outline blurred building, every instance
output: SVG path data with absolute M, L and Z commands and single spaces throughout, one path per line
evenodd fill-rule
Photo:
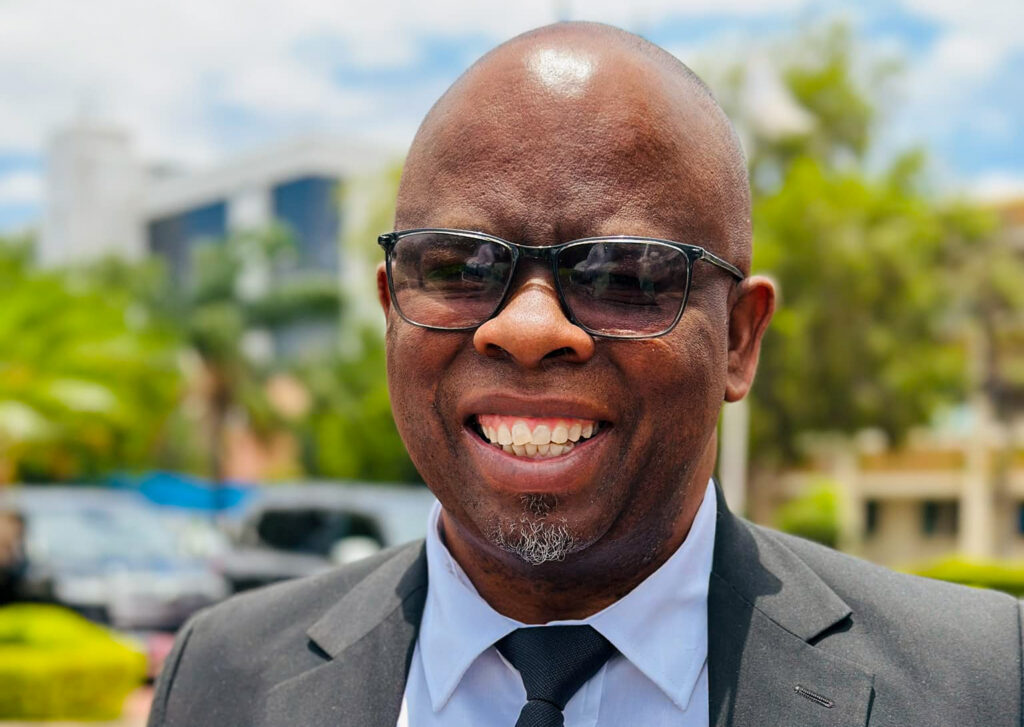
M 51 140 L 47 156 L 46 202 L 42 233 L 39 243 L 39 258 L 44 264 L 54 265 L 113 254 L 130 259 L 141 258 L 146 246 L 143 235 L 145 202 L 145 169 L 134 151 L 130 135 L 124 129 L 82 120 L 55 135 Z
M 1017 319 L 1007 321 L 1006 332 L 998 341 L 984 340 L 978 331 L 968 331 L 966 344 L 974 359 L 984 359 L 984 366 L 975 363 L 975 387 L 970 399 L 939 423 L 912 433 L 907 443 L 898 450 L 890 449 L 880 433 L 865 432 L 852 443 L 823 437 L 808 446 L 811 456 L 806 467 L 760 478 L 750 489 L 747 512 L 754 521 L 772 523 L 779 506 L 820 484 L 836 488 L 839 500 L 841 547 L 879 563 L 894 566 L 911 566 L 954 554 L 981 559 L 1024 559 L 1024 323 Z M 1001 221 L 1000 242 L 1024 253 L 1024 198 L 992 206 Z M 993 381 L 993 361 L 1000 377 Z
M 301 265 L 312 269 L 336 271 L 340 268 L 338 241 L 342 215 L 340 188 L 347 180 L 374 173 L 394 156 L 357 141 L 328 137 L 304 137 L 228 158 L 216 165 L 194 171 L 146 165 L 134 149 L 130 133 L 118 127 L 82 120 L 54 136 L 48 149 L 47 200 L 39 258 L 44 264 L 57 265 L 115 254 L 134 260 L 152 251 L 168 259 L 177 274 L 186 275 L 190 250 L 201 241 L 221 238 L 233 231 L 265 227 L 274 221 L 285 225 L 293 234 L 299 248 Z
M 197 172 L 150 174 L 141 218 L 146 249 L 167 258 L 177 276 L 187 276 L 191 250 L 205 240 L 222 238 L 233 231 L 264 228 L 274 222 L 282 224 L 292 232 L 298 247 L 299 268 L 336 274 L 341 267 L 339 242 L 342 208 L 341 186 L 347 180 L 378 170 L 388 159 L 387 155 L 361 144 L 335 138 L 309 137 L 283 143 L 228 160 L 216 166 Z
M 39 252 L 40 263 L 52 266 L 79 263 L 111 255 L 134 261 L 154 253 L 165 260 L 177 286 L 187 286 L 192 276 L 193 253 L 200 244 L 221 241 L 234 232 L 264 229 L 275 223 L 289 230 L 298 252 L 288 271 L 289 281 L 345 287 L 355 276 L 346 267 L 339 240 L 348 210 L 344 187 L 377 174 L 395 157 L 392 153 L 355 140 L 315 135 L 266 146 L 201 169 L 183 170 L 172 167 L 147 165 L 135 150 L 130 133 L 118 127 L 82 119 L 53 137 L 48 151 L 47 198 Z M 296 353 L 337 339 L 336 321 L 322 320 L 292 323 L 272 332 L 254 331 L 247 340 L 256 358 Z M 275 282 L 254 260 L 254 268 L 245 278 L 248 295 L 258 295 Z

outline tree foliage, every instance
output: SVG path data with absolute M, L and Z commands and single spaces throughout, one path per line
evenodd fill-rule
M 798 435 L 811 430 L 852 433 L 864 427 L 880 427 L 897 441 L 910 427 L 926 422 L 938 405 L 962 398 L 965 384 L 963 347 L 951 330 L 950 285 L 955 283 L 944 263 L 958 222 L 938 212 L 928 200 L 915 193 L 900 166 L 875 180 L 859 173 L 830 170 L 815 159 L 803 156 L 792 163 L 778 192 L 760 197 L 755 204 L 755 267 L 770 272 L 779 284 L 782 300 L 766 335 L 753 400 L 753 435 L 757 451 L 792 460 L 798 456 Z
M 301 370 L 298 374 L 308 385 L 313 396 L 313 404 L 309 419 L 301 425 L 306 470 L 321 476 L 376 481 L 421 481 L 396 430 L 391 412 L 386 375 L 383 316 L 373 303 L 369 319 L 356 312 L 365 307 L 365 301 L 356 299 L 373 296 L 375 266 L 382 253 L 376 243 L 377 235 L 393 227 L 394 205 L 402 166 L 396 164 L 367 185 L 373 186 L 364 203 L 359 203 L 365 216 L 350 227 L 342 242 L 343 257 L 363 276 L 359 285 L 342 292 L 348 304 L 342 321 L 348 346 L 330 360 Z
M 201 396 L 204 412 L 201 423 L 207 438 L 208 474 L 222 480 L 226 472 L 227 434 L 230 419 L 242 419 L 251 431 L 264 436 L 288 430 L 290 424 L 269 402 L 264 388 L 270 373 L 287 368 L 293 362 L 279 358 L 274 350 L 253 351 L 252 341 L 261 339 L 272 348 L 272 332 L 317 321 L 326 321 L 335 338 L 340 304 L 337 282 L 333 275 L 303 274 L 294 270 L 295 242 L 287 231 L 274 226 L 263 230 L 238 232 L 195 248 L 188 282 L 170 292 L 159 306 L 161 314 L 177 323 L 182 343 L 198 357 Z
M 822 481 L 810 487 L 806 492 L 782 505 L 776 513 L 776 523 L 779 529 L 785 532 L 812 540 L 833 548 L 837 547 L 840 533 L 839 500 L 835 485 L 828 481 Z
M 37 270 L 32 264 L 31 245 L 26 241 L 0 240 L 0 482 L 16 480 L 60 480 L 93 478 L 115 469 L 144 466 L 153 459 L 165 424 L 177 402 L 182 382 L 176 359 L 175 336 L 138 303 L 133 288 L 89 271 Z M 133 277 L 137 282 L 154 276 L 150 266 L 135 266 Z
M 940 202 L 926 191 L 927 157 L 913 150 L 897 155 L 881 168 L 866 161 L 872 156 L 882 84 L 895 71 L 891 63 L 873 63 L 858 50 L 840 25 L 814 34 L 776 55 L 781 77 L 793 98 L 813 119 L 807 132 L 778 138 L 755 137 L 750 155 L 754 197 L 754 270 L 771 275 L 779 285 L 780 305 L 765 337 L 758 377 L 751 395 L 754 457 L 790 462 L 800 457 L 800 436 L 813 430 L 852 433 L 864 427 L 879 427 L 897 443 L 912 426 L 926 423 L 938 406 L 963 400 L 966 381 L 962 321 L 984 289 L 991 268 L 992 228 L 981 214 L 962 205 Z M 980 266 L 974 276 L 963 275 L 967 258 Z M 980 259 L 967 251 L 987 251 Z

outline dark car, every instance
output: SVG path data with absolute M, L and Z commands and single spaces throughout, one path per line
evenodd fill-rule
M 99 621 L 127 630 L 176 629 L 192 612 L 222 599 L 231 592 L 226 580 L 205 559 L 186 554 L 179 537 L 160 514 L 137 493 L 81 487 L 19 486 L 0 493 L 0 510 L 17 513 L 24 521 L 25 567 L 20 584 L 21 598 L 57 602 Z
M 306 485 L 274 485 L 252 495 L 237 517 L 227 525 L 236 546 L 221 561 L 221 568 L 236 590 L 243 590 L 290 578 L 314 574 L 336 565 L 367 556 L 383 548 L 425 536 L 429 512 L 436 499 L 425 487 L 322 483 Z

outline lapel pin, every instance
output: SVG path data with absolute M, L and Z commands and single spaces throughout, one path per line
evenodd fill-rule
M 795 692 L 813 702 L 830 709 L 835 705 L 834 701 L 822 695 L 813 692 L 798 684 L 795 687 Z

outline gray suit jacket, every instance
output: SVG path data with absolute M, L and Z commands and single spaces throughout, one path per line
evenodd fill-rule
M 730 514 L 720 495 L 713 569 L 708 600 L 709 630 L 710 725 L 762 727 L 1006 727 L 1022 725 L 1022 611 L 1012 597 L 901 575 L 790 536 L 755 526 Z M 149 727 L 262 727 L 296 725 L 307 727 L 395 727 L 427 590 L 427 575 L 423 543 L 414 543 L 323 575 L 243 594 L 200 614 L 183 628 L 158 684 Z

